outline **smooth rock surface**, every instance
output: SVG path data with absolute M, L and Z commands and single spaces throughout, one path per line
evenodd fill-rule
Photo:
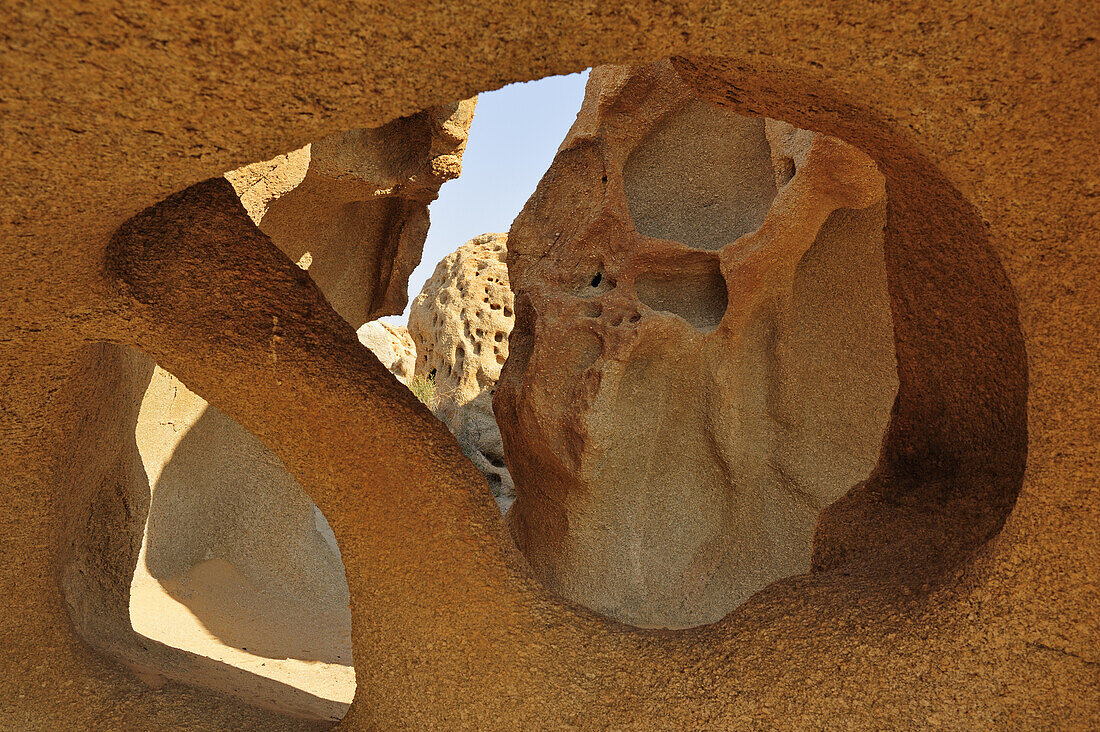
M 168 372 L 156 366 L 142 401 L 134 436 L 151 493 L 149 515 L 130 591 L 129 616 L 135 631 L 150 639 L 230 665 L 256 676 L 255 690 L 272 707 L 319 719 L 340 719 L 355 689 L 351 657 L 349 596 L 338 548 L 329 543 L 327 527 L 310 498 L 273 453 L 255 437 L 215 407 L 209 405 Z
M 495 405 L 518 492 L 508 524 L 537 575 L 562 596 L 623 622 L 650 627 L 684 627 L 713 622 L 774 580 L 809 571 L 817 515 L 874 469 L 898 386 L 882 244 L 885 218 L 885 181 L 867 156 L 842 142 L 769 120 L 739 116 L 699 98 L 667 63 L 593 69 L 579 121 L 510 233 L 509 272 L 521 313 Z
M 249 165 L 226 174 L 253 220 L 295 262 L 308 272 L 337 311 L 356 328 L 381 316 L 401 314 L 407 303 L 407 279 L 419 262 L 428 227 L 428 204 L 436 198 L 441 184 L 458 176 L 476 101 L 476 97 L 404 117 L 376 129 L 359 129 L 331 136 L 274 159 Z

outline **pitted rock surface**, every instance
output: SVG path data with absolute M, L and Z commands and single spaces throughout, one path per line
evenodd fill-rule
M 367 322 L 356 331 L 359 339 L 401 383 L 407 384 L 412 377 L 415 364 L 416 350 L 407 327 L 393 325 L 380 320 Z
M 249 165 L 226 174 L 254 222 L 297 264 L 308 271 L 334 308 L 356 328 L 381 316 L 400 314 L 406 306 L 408 277 L 419 262 L 428 227 L 428 204 L 436 198 L 441 184 L 458 176 L 476 101 L 476 97 L 404 117 L 376 129 L 361 129 L 333 135 L 274 159 Z
M 416 347 L 416 376 L 434 381 L 435 399 L 432 409 L 455 435 L 464 452 L 485 475 L 501 510 L 507 510 L 515 495 L 512 479 L 505 462 L 503 446 L 492 408 L 493 393 L 508 355 L 508 339 L 514 323 L 514 304 L 506 267 L 507 239 L 506 234 L 484 234 L 473 239 L 442 260 L 413 303 L 410 314 L 409 331 Z
M 642 626 L 685 627 L 716 621 L 766 584 L 810 569 L 813 533 L 820 511 L 872 473 L 898 386 L 882 246 L 886 199 L 882 175 L 866 155 L 834 138 L 764 119 L 739 116 L 703 100 L 682 83 L 667 61 L 638 67 L 602 67 L 592 71 L 583 109 L 547 174 L 509 234 L 509 272 L 519 311 L 511 353 L 495 400 L 517 493 L 509 524 L 533 569 L 555 592 L 618 620 Z

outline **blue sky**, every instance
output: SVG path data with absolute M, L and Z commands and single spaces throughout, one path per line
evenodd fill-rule
M 587 72 L 511 85 L 480 95 L 463 160 L 461 177 L 442 185 L 438 199 L 430 205 L 430 225 L 420 266 L 412 274 L 409 280 L 410 304 L 441 259 L 475 236 L 490 232 L 506 232 L 551 163 L 558 147 L 575 119 L 582 101 Z M 403 314 L 383 319 L 395 324 L 406 324 L 408 311 Z

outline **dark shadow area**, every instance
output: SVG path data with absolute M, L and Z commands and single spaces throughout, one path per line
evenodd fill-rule
M 639 300 L 654 310 L 669 312 L 681 317 L 697 329 L 705 332 L 713 330 L 721 323 L 728 303 L 728 291 L 716 257 L 710 258 L 696 258 L 688 264 L 658 269 L 638 275 L 633 284 Z

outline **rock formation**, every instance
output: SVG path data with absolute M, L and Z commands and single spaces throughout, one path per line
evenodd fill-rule
M 469 99 L 404 117 L 376 129 L 359 129 L 331 136 L 274 159 L 249 165 L 226 174 L 253 220 L 294 261 L 307 270 L 336 310 L 356 328 L 381 316 L 401 314 L 407 302 L 407 278 L 419 262 L 428 226 L 428 204 L 436 198 L 441 184 L 458 176 L 476 99 Z
M 341 729 L 471 727 L 925 729 L 1100 727 L 1097 629 L 1100 499 L 1096 452 L 1097 237 L 1095 163 L 1099 53 L 1094 6 L 944 2 L 848 6 L 780 0 L 755 13 L 736 3 L 414 3 L 383 0 L 341 13 L 322 3 L 286 3 L 263 13 L 246 4 L 4 3 L 0 87 L 5 194 L 0 201 L 0 520 L 2 524 L 0 726 L 21 729 L 313 729 L 317 725 L 275 710 L 243 683 L 207 688 L 222 665 L 169 650 L 132 632 L 126 602 L 149 502 L 132 435 L 148 378 L 130 380 L 123 362 L 139 348 L 267 445 L 324 512 L 340 542 L 350 593 L 357 693 Z M 900 384 L 880 463 L 868 481 L 823 512 L 814 541 L 814 572 L 768 586 L 718 624 L 675 632 L 637 632 L 560 601 L 530 578 L 476 472 L 445 428 L 367 352 L 305 274 L 252 225 L 222 172 L 346 129 L 373 126 L 484 89 L 603 63 L 663 58 L 709 101 L 742 114 L 769 116 L 846 140 L 873 157 L 888 182 L 885 254 Z M 144 667 L 176 679 L 153 688 L 126 653 L 148 655 Z
M 496 397 L 496 410 L 518 493 L 508 523 L 533 569 L 553 591 L 616 619 L 641 626 L 682 627 L 714 622 L 771 581 L 810 570 L 812 539 L 819 512 L 869 475 L 875 466 L 898 385 L 882 248 L 885 211 L 884 179 L 867 156 L 839 140 L 770 120 L 741 117 L 703 100 L 680 80 L 669 61 L 637 67 L 602 67 L 592 71 L 582 111 L 534 196 L 514 223 L 509 238 L 509 274 L 519 310 L 511 351 Z
M 332 720 L 341 717 L 355 690 L 351 656 L 349 596 L 339 552 L 325 519 L 285 466 L 260 440 L 214 406 L 208 404 L 165 370 L 156 366 L 143 396 L 134 436 L 150 492 L 149 514 L 129 597 L 130 620 L 135 631 L 152 640 L 229 664 L 255 677 L 259 693 L 276 695 L 286 684 L 306 692 L 295 712 Z M 279 707 L 293 708 L 284 694 Z
M 323 516 L 290 473 L 260 440 L 157 366 L 142 399 L 135 435 L 150 494 L 149 517 L 130 591 L 130 616 L 134 629 L 146 637 L 226 663 L 273 682 L 260 682 L 260 694 L 276 696 L 276 706 L 305 715 L 336 720 L 345 711 L 353 690 L 347 584 L 335 540 Z M 457 176 L 475 101 L 471 99 L 402 118 L 382 127 L 334 135 L 290 153 L 227 173 L 250 218 L 315 282 L 335 310 L 358 330 L 359 340 L 404 384 L 411 376 L 415 351 L 406 329 L 367 319 L 404 309 L 407 277 L 419 260 L 428 222 L 427 207 L 444 181 Z M 281 695 L 279 688 L 287 684 L 308 694 Z
M 415 365 L 416 349 L 407 327 L 403 326 L 395 326 L 380 320 L 366 323 L 358 329 L 357 334 L 360 342 L 374 353 L 383 365 L 402 383 L 407 385 L 412 377 Z
M 492 408 L 493 393 L 503 365 L 508 357 L 508 339 L 514 323 L 513 302 L 505 262 L 507 237 L 503 234 L 485 234 L 471 240 L 441 261 L 414 301 L 410 312 L 409 331 L 416 348 L 416 376 L 434 382 L 433 411 L 454 433 L 463 451 L 487 478 L 494 496 L 502 510 L 507 510 L 515 496 L 512 479 L 505 463 L 503 446 Z

